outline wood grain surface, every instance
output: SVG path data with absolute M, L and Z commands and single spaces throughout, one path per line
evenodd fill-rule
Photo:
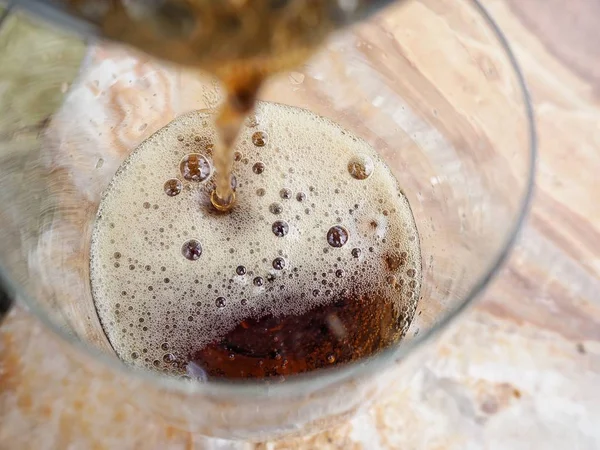
M 107 386 L 117 381 L 107 378 L 105 385 L 88 381 L 97 376 L 93 368 L 77 366 L 39 324 L 23 310 L 13 311 L 0 331 L 0 449 L 118 449 L 122 448 L 319 449 L 600 449 L 600 301 L 600 44 L 600 0 L 488 0 L 485 5 L 508 37 L 525 74 L 533 98 L 539 132 L 539 157 L 537 188 L 531 214 L 510 259 L 479 302 L 436 346 L 435 355 L 422 366 L 406 391 L 390 386 L 389 394 L 370 411 L 334 429 L 313 436 L 258 444 L 209 441 L 169 427 L 111 395 Z M 52 372 L 36 373 L 36 359 L 52 359 Z

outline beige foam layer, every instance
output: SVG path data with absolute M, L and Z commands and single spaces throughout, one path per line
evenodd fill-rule
M 262 102 L 240 137 L 238 148 L 242 158 L 233 164 L 237 183 L 237 204 L 229 215 L 217 215 L 208 208 L 212 177 L 202 183 L 186 182 L 179 173 L 179 162 L 189 152 L 199 152 L 211 160 L 210 144 L 214 135 L 210 112 L 194 112 L 178 118 L 140 145 L 117 172 L 100 205 L 91 248 L 91 279 L 94 298 L 104 328 L 116 352 L 125 360 L 141 366 L 163 366 L 163 358 L 174 350 L 205 345 L 234 328 L 242 319 L 268 309 L 275 315 L 301 313 L 332 300 L 344 288 L 357 287 L 366 292 L 374 292 L 394 303 L 401 312 L 411 318 L 418 298 L 421 266 L 418 237 L 411 210 L 393 175 L 368 145 L 330 121 L 305 110 Z M 371 161 L 375 170 L 366 180 L 356 180 L 348 171 L 349 161 Z M 327 241 L 327 231 L 337 224 L 349 231 L 349 241 L 341 248 L 332 248 Z M 188 239 L 197 239 L 202 245 L 202 256 L 194 262 L 183 258 L 181 248 Z M 179 196 L 169 198 L 162 188 L 166 180 L 177 177 L 185 184 Z M 287 236 L 277 237 L 271 230 L 274 221 L 285 220 L 290 228 Z M 387 255 L 397 258 L 404 253 L 406 263 L 391 272 L 385 262 Z M 266 146 L 258 147 L 252 143 L 252 135 L 259 130 L 268 133 Z M 272 262 L 277 257 L 285 258 L 285 269 L 275 271 Z M 264 172 L 257 174 L 252 168 L 258 161 L 265 164 Z M 291 199 L 281 198 L 282 188 L 292 191 Z M 237 275 L 236 268 L 243 264 L 247 274 Z M 390 276 L 406 287 L 399 292 Z M 254 277 L 263 277 L 262 287 L 253 284 Z M 361 249 L 358 259 L 351 254 L 354 248 Z M 298 192 L 307 196 L 302 202 L 296 199 Z M 337 278 L 335 270 L 344 270 L 344 277 Z

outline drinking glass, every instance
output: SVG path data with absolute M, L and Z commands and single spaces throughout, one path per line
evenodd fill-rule
M 358 362 L 287 378 L 282 383 L 210 381 L 202 384 L 129 367 L 115 355 L 101 327 L 92 299 L 89 277 L 90 238 L 100 199 L 118 167 L 138 144 L 181 114 L 194 110 L 219 107 L 222 91 L 215 79 L 101 40 L 85 39 L 18 11 L 1 17 L 0 50 L 0 266 L 2 285 L 8 295 L 38 318 L 82 364 L 98 364 L 109 368 L 123 380 L 128 401 L 155 412 L 178 427 L 215 437 L 254 440 L 318 430 L 366 408 L 386 388 L 390 372 L 407 380 L 426 356 L 431 342 L 477 298 L 506 257 L 527 211 L 532 189 L 535 152 L 535 137 L 531 107 L 521 74 L 503 36 L 479 2 L 472 0 L 449 1 L 415 0 L 391 6 L 368 21 L 332 36 L 313 58 L 293 71 L 275 76 L 261 92 L 260 100 L 297 106 L 329 118 L 369 143 L 390 167 L 410 202 L 420 236 L 423 280 L 417 312 L 406 337 L 399 344 Z

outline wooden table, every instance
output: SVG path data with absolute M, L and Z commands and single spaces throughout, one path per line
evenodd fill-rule
M 0 331 L 0 449 L 205 448 L 306 449 L 459 449 L 600 448 L 600 287 L 600 11 L 599 0 L 487 0 L 486 5 L 509 38 L 531 88 L 540 133 L 537 190 L 530 218 L 509 261 L 477 306 L 468 313 L 436 349 L 436 355 L 417 372 L 409 393 L 393 391 L 368 413 L 325 433 L 305 438 L 261 444 L 207 443 L 201 439 L 168 427 L 145 413 L 123 404 L 114 405 L 90 368 L 78 366 L 34 319 L 21 310 L 14 311 Z

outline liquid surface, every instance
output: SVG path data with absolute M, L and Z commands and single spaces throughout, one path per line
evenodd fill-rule
M 368 145 L 330 121 L 301 109 L 260 102 L 254 115 L 247 120 L 234 153 L 231 186 L 236 187 L 237 205 L 228 215 L 216 212 L 209 199 L 214 188 L 213 143 L 215 139 L 214 114 L 198 111 L 179 118 L 141 144 L 118 171 L 101 200 L 91 246 L 91 280 L 93 296 L 102 325 L 118 356 L 133 365 L 201 379 L 285 376 L 344 363 L 368 356 L 399 341 L 411 323 L 419 295 L 421 275 L 419 240 L 409 204 L 388 168 Z

